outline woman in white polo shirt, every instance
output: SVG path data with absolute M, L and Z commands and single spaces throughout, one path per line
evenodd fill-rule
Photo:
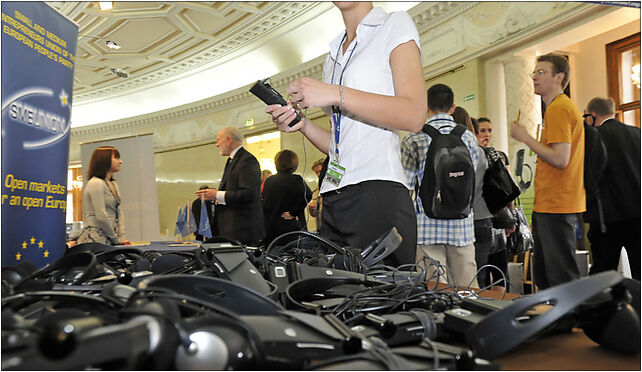
M 343 244 L 358 248 L 364 248 L 394 225 L 403 237 L 402 244 L 386 263 L 396 265 L 413 262 L 416 248 L 416 219 L 400 159 L 399 130 L 418 132 L 423 126 L 427 109 L 426 94 L 422 67 L 419 36 L 413 21 L 406 12 L 387 13 L 368 2 L 334 2 L 341 12 L 346 28 L 330 44 L 330 51 L 324 66 L 323 82 L 306 77 L 293 81 L 287 88 L 291 101 L 289 106 L 271 105 L 265 109 L 283 132 L 301 131 L 319 150 L 329 155 L 330 163 L 321 187 L 323 206 L 321 235 Z M 294 104 L 302 108 L 321 107 L 331 121 L 330 131 L 317 126 L 305 118 L 291 128 L 287 125 L 295 118 Z

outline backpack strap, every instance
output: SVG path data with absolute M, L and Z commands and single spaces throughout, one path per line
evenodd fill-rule
M 460 124 L 456 124 L 455 126 L 450 133 L 459 137 L 460 137 L 464 134 L 467 129 L 466 127 Z
M 421 130 L 432 138 L 434 138 L 441 135 L 441 133 L 435 128 L 431 125 L 429 124 L 425 124 Z

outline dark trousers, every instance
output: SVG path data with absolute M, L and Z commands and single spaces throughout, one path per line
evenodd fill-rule
M 474 220 L 475 242 L 475 259 L 478 271 L 477 277 L 479 287 L 482 288 L 488 287 L 491 283 L 502 279 L 502 273 L 508 281 L 507 257 L 507 252 L 505 248 L 498 250 L 496 246 L 499 242 L 494 237 L 492 218 Z M 482 269 L 483 266 L 488 264 L 496 266 L 501 272 L 498 272 L 496 268 L 488 267 Z M 497 284 L 504 285 L 504 281 Z
M 577 279 L 581 276 L 575 259 L 576 241 L 575 230 L 578 214 L 557 214 L 533 212 L 532 217 L 532 224 L 534 240 L 533 265 L 535 283 L 540 289 L 544 289 Z
M 489 284 L 504 278 L 508 281 L 509 280 L 508 265 L 507 249 L 503 249 L 495 253 L 490 254 L 488 258 L 488 263 L 495 266 L 500 269 L 504 276 L 502 277 L 501 273 L 494 269 L 490 273 L 492 277 L 492 280 L 489 280 Z M 504 281 L 497 284 L 501 286 L 505 285 Z
M 493 269 L 489 267 L 481 268 L 485 265 L 489 263 L 489 259 L 493 246 L 493 241 L 492 222 L 491 218 L 474 220 L 475 244 L 474 242 L 475 250 L 475 259 L 478 271 L 477 276 L 478 284 L 480 288 L 485 288 L 490 284 L 489 280 L 490 278 L 489 273 Z
M 635 280 L 640 280 L 640 258 L 641 240 L 640 236 L 641 232 L 640 218 L 633 219 L 606 224 L 606 233 L 601 233 L 598 227 L 591 224 L 588 233 L 588 238 L 591 244 L 591 251 L 593 262 L 590 271 L 591 275 L 605 271 L 612 270 L 616 270 L 619 262 L 621 249 L 623 247 L 626 249 L 632 276 Z
M 394 226 L 402 237 L 402 243 L 393 253 L 384 260 L 385 264 L 395 266 L 414 263 L 417 246 L 417 226 L 416 217 L 408 189 L 400 183 L 388 181 L 365 181 L 358 184 L 344 187 L 338 190 L 324 193 L 323 197 L 321 235 L 343 246 L 347 245 L 354 248 L 363 249 Z

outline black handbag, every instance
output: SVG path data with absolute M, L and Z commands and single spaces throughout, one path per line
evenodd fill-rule
M 493 215 L 492 220 L 493 228 L 500 229 L 511 229 L 517 225 L 518 221 L 517 217 L 513 213 L 508 206 L 506 206 Z
M 521 205 L 515 207 L 513 211 L 518 221 L 517 229 L 507 238 L 507 247 L 512 254 L 518 254 L 532 249 L 534 245 L 534 239 L 524 211 Z
M 482 196 L 490 212 L 494 214 L 498 212 L 521 194 L 520 188 L 516 183 L 505 166 L 504 162 L 500 154 L 493 148 L 483 148 L 488 160 L 488 167 L 484 174 L 482 190 Z

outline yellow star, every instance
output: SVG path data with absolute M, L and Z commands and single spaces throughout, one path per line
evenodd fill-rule
M 42 241 L 39 241 L 38 246 L 39 248 L 43 248 L 44 244 Z
M 43 256 L 47 258 L 49 256 L 49 252 L 50 251 L 46 250 L 43 252 Z
M 22 255 L 19 253 L 17 253 L 16 256 L 16 260 L 20 260 Z
M 35 244 L 35 240 L 36 240 L 33 236 L 30 240 L 31 245 L 32 244 Z
M 26 249 L 27 248 L 27 244 L 26 241 L 23 241 L 22 246 L 23 249 Z

